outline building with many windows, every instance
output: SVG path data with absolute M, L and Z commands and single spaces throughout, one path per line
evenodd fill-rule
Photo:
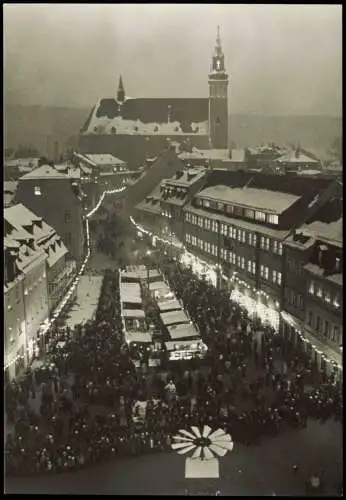
M 82 188 L 80 172 L 78 168 L 64 164 L 65 169 L 60 168 L 58 169 L 48 165 L 44 165 L 23 176 L 18 180 L 18 184 L 15 199 L 16 203 L 21 203 L 40 217 L 56 230 L 57 234 L 61 236 L 63 242 L 79 266 L 85 254 L 85 215 L 87 211 L 86 200 L 87 197 Z

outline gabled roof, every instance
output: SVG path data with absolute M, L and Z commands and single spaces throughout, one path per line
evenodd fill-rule
M 320 161 L 315 158 L 314 155 L 308 155 L 310 154 L 304 151 L 297 152 L 297 151 L 292 150 L 276 159 L 275 162 L 282 163 L 315 163 L 316 165 L 320 164 Z
M 124 132 L 121 133 L 129 133 L 129 129 L 133 129 L 137 122 L 141 124 L 139 127 L 148 134 L 154 133 L 154 129 L 156 125 L 167 128 L 164 133 L 172 134 L 171 130 L 177 126 L 181 127 L 181 133 L 193 133 L 192 124 L 201 125 L 202 131 L 197 132 L 207 134 L 207 128 L 201 124 L 208 122 L 209 98 L 147 98 L 131 99 L 127 98 L 124 103 L 119 103 L 115 97 L 100 99 L 93 109 L 81 131 L 83 133 L 94 133 L 94 128 L 99 126 L 104 128 L 103 133 L 112 133 L 111 128 L 114 127 Z M 177 125 L 171 126 L 172 123 L 177 123 Z M 145 128 L 145 124 L 151 125 Z
M 197 194 L 195 198 L 203 198 L 213 200 L 213 201 L 261 210 L 272 213 L 281 214 L 300 199 L 300 197 L 291 194 L 263 189 L 246 187 L 241 188 L 237 187 L 231 187 L 222 185 L 205 188 Z
M 21 177 L 20 180 L 46 179 L 50 178 L 53 179 L 80 178 L 80 173 L 79 169 L 69 169 L 67 173 L 60 172 L 55 168 L 49 165 L 44 165 L 37 168 L 30 172 L 29 172 Z

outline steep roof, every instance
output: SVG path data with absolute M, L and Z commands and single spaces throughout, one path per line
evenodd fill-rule
M 55 230 L 50 226 L 43 221 L 42 218 L 36 215 L 23 205 L 21 204 L 17 204 L 4 210 L 4 218 L 7 223 L 11 225 L 14 230 L 20 231 L 25 231 L 30 239 L 31 237 L 36 241 L 43 239 L 51 235 L 55 234 Z M 30 234 L 26 228 L 29 226 L 33 226 L 33 234 Z
M 123 161 L 111 154 L 106 153 L 100 154 L 84 154 L 76 153 L 76 156 L 80 159 L 85 161 L 90 164 L 94 166 L 101 165 L 126 165 L 126 162 Z
M 208 121 L 208 116 L 209 98 L 152 98 L 126 99 L 124 103 L 120 103 L 114 98 L 102 98 L 97 104 L 92 111 L 81 131 L 89 133 L 99 125 L 105 127 L 105 133 L 112 133 L 107 129 L 113 126 L 120 130 L 132 129 L 136 124 L 148 133 L 154 133 L 154 129 L 156 125 L 163 129 L 165 124 L 167 130 L 164 132 L 171 134 L 171 130 L 177 126 L 181 126 L 182 133 L 193 133 L 192 124 L 201 124 Z M 150 123 L 153 127 L 144 127 Z M 172 127 L 172 123 L 176 124 Z
M 55 179 L 78 178 L 80 177 L 80 173 L 79 169 L 68 169 L 68 173 L 66 173 L 59 171 L 55 168 L 49 165 L 43 165 L 37 168 L 30 172 L 29 172 L 21 177 L 20 180 L 35 179 L 44 179 L 48 178 Z
M 314 157 L 315 156 L 304 151 L 297 152 L 297 151 L 292 150 L 276 159 L 275 161 L 281 163 L 315 163 L 316 165 L 320 164 L 320 161 Z
M 293 204 L 301 198 L 291 194 L 263 189 L 245 187 L 241 188 L 237 187 L 231 187 L 223 185 L 219 185 L 217 186 L 209 187 L 199 192 L 196 196 L 198 198 L 206 198 L 225 203 L 248 207 L 278 214 L 280 214 L 289 208 Z

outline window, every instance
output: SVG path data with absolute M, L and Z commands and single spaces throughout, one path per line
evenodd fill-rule
M 265 279 L 268 280 L 269 276 L 269 268 L 267 266 L 261 265 L 260 268 L 260 276 Z
M 243 269 L 245 269 L 245 258 L 243 257 L 241 257 L 241 263 L 240 267 Z
M 309 294 L 314 295 L 315 291 L 315 285 L 314 281 L 311 281 L 309 287 Z
M 340 271 L 340 262 L 341 262 L 340 258 L 337 257 L 336 260 L 335 269 L 336 273 L 339 273 Z
M 318 287 L 317 291 L 317 295 L 320 299 L 321 298 L 323 297 L 323 291 L 322 287 Z
M 230 238 L 234 239 L 236 237 L 235 235 L 235 231 L 236 231 L 234 227 L 233 226 L 229 226 L 229 234 Z
M 197 217 L 197 224 L 199 227 L 203 227 L 203 221 L 202 217 Z
M 278 254 L 281 255 L 282 255 L 283 251 L 283 245 L 280 241 L 278 244 Z
M 250 219 L 254 219 L 255 215 L 255 211 L 254 210 L 246 209 L 245 210 L 244 216 Z
M 329 337 L 330 331 L 330 325 L 328 321 L 326 319 L 324 322 L 324 332 L 323 330 L 324 336 Z
M 268 251 L 270 250 L 270 240 L 269 238 L 265 238 L 265 250 Z
M 236 206 L 234 208 L 234 214 L 235 216 L 239 216 L 239 217 L 243 216 L 243 213 L 244 209 L 242 207 Z
M 338 326 L 334 326 L 333 328 L 331 340 L 339 344 L 340 340 L 340 333 L 339 328 Z
M 331 295 L 329 291 L 327 289 L 325 292 L 324 298 L 327 303 L 331 303 Z
M 337 293 L 334 298 L 333 303 L 333 304 L 336 308 L 340 308 L 340 297 L 338 293 Z
M 255 214 L 255 220 L 258 221 L 265 222 L 265 213 L 258 211 L 256 211 Z
M 255 275 L 256 273 L 256 262 L 254 261 L 249 260 L 247 264 L 247 269 L 249 273 Z
M 272 272 L 272 279 L 273 283 L 276 283 L 277 281 L 277 272 L 278 271 L 274 270 Z
M 218 225 L 217 221 L 213 220 L 212 222 L 212 226 L 211 227 L 213 232 L 218 232 Z
M 251 246 L 255 247 L 257 243 L 257 235 L 252 233 L 248 233 L 248 244 Z
M 237 236 L 238 241 L 241 242 L 242 238 L 242 230 L 239 229 L 237 233 L 238 233 Z
M 278 215 L 272 214 L 267 214 L 267 223 L 272 224 L 278 225 L 279 220 Z
M 319 333 L 321 326 L 321 320 L 319 316 L 317 316 L 316 319 L 316 329 Z
M 228 229 L 227 224 L 222 223 L 221 226 L 221 234 L 227 236 L 228 232 Z
M 41 191 L 41 187 L 39 186 L 35 186 L 34 189 L 34 193 L 36 196 L 40 196 L 42 195 Z
M 217 209 L 221 211 L 224 211 L 224 204 L 219 202 L 217 204 Z
M 242 233 L 241 237 L 241 241 L 242 243 L 246 243 L 246 231 L 243 230 L 241 233 Z
M 191 241 L 191 235 L 190 234 L 186 234 L 185 237 L 186 242 L 190 243 Z
M 308 325 L 312 327 L 313 327 L 313 314 L 314 313 L 310 312 L 308 314 Z
M 241 257 L 239 256 L 237 256 L 237 267 L 241 267 Z
M 294 307 L 296 304 L 296 295 L 294 291 L 292 290 L 291 289 L 290 296 L 290 305 L 291 303 Z
M 236 254 L 233 252 L 229 252 L 229 262 L 234 265 L 236 264 Z
M 65 213 L 65 222 L 70 222 L 71 220 L 71 212 L 68 210 L 66 210 Z
M 298 294 L 298 306 L 301 308 L 303 308 L 303 296 L 300 294 Z
M 233 238 L 236 239 L 237 239 L 238 231 L 236 228 L 233 228 Z
M 278 253 L 278 243 L 275 239 L 273 242 L 273 251 L 274 253 Z
M 190 214 L 191 213 L 185 213 L 185 218 L 186 222 L 190 222 L 191 219 Z
M 226 213 L 228 214 L 232 214 L 234 210 L 233 211 L 233 206 L 231 205 L 226 205 Z
M 204 221 L 204 226 L 206 230 L 210 230 L 211 226 L 211 221 L 209 219 L 205 218 Z
M 280 285 L 282 284 L 282 274 L 283 273 L 279 272 L 277 274 L 277 284 Z

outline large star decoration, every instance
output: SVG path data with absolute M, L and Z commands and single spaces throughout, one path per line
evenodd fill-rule
M 233 442 L 230 435 L 225 433 L 221 428 L 211 433 L 212 429 L 208 425 L 204 425 L 202 432 L 195 426 L 191 426 L 192 432 L 183 429 L 179 430 L 177 435 L 173 436 L 173 438 L 176 442 L 172 444 L 172 449 L 176 450 L 179 454 L 186 454 L 191 451 L 193 451 L 191 458 L 208 460 L 224 456 L 228 451 L 232 451 L 233 447 Z

